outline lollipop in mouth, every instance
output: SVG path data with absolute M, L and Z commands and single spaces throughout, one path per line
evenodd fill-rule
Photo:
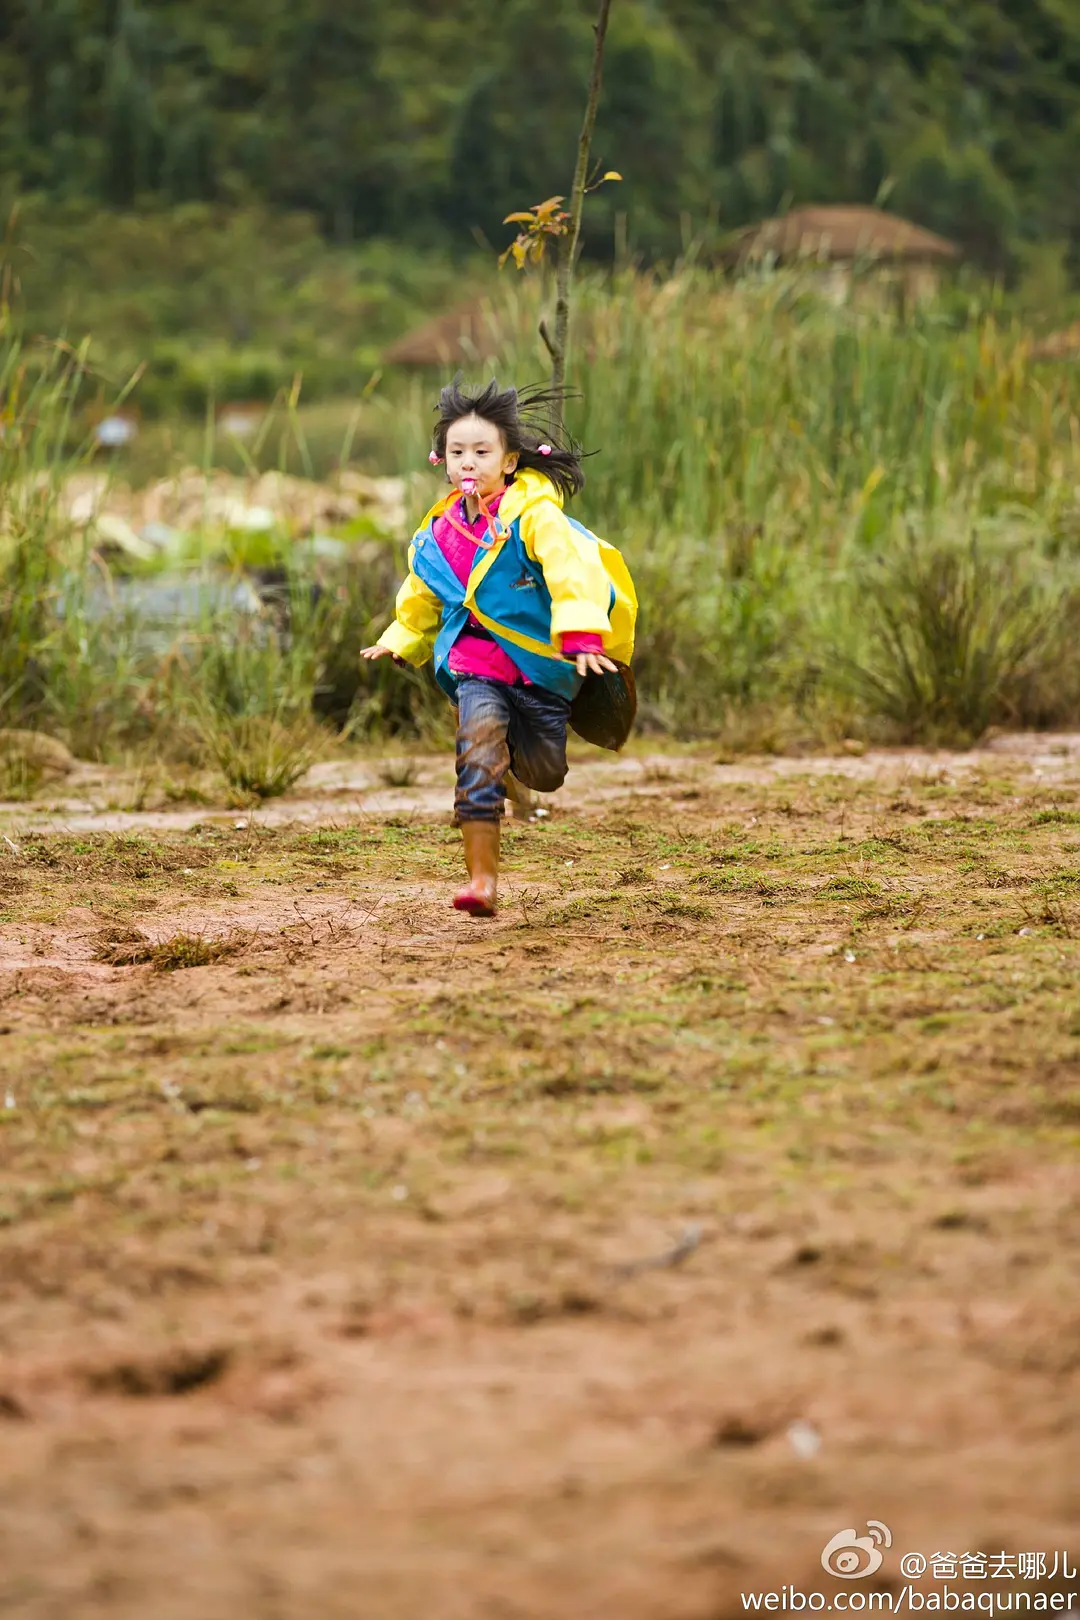
M 472 496 L 476 495 L 478 491 L 478 487 L 476 479 L 471 477 L 465 477 L 461 479 L 461 489 L 463 494 Z

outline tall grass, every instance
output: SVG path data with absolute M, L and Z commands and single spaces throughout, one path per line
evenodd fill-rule
M 1075 610 L 1080 541 L 1080 383 L 1074 370 L 1034 366 L 1023 331 L 1000 298 L 974 290 L 904 314 L 864 283 L 838 308 L 805 275 L 777 273 L 727 286 L 689 267 L 664 282 L 630 273 L 582 282 L 572 378 L 581 395 L 568 419 L 591 455 L 579 515 L 626 550 L 641 592 L 639 683 L 652 718 L 680 730 L 742 729 L 755 711 L 770 736 L 784 714 L 788 732 L 857 729 L 888 735 L 969 738 L 990 723 L 1080 723 L 1080 651 L 1066 629 Z M 477 358 L 476 375 L 531 381 L 545 369 L 539 345 Z M 416 400 L 410 456 L 419 458 L 431 402 Z M 1054 661 L 1061 677 L 1056 701 L 1033 678 L 1040 661 Z M 969 595 L 964 611 L 937 598 Z
M 193 536 L 171 565 L 185 603 L 181 620 L 154 593 L 154 577 L 104 557 L 61 516 L 60 492 L 67 477 L 84 468 L 94 453 L 75 427 L 79 399 L 87 387 L 88 350 L 28 343 L 0 307 L 0 730 L 40 729 L 54 734 L 82 758 L 105 760 L 140 752 L 219 769 L 235 796 L 269 797 L 286 790 L 321 752 L 335 727 L 372 735 L 423 730 L 441 707 L 431 681 L 423 676 L 396 682 L 394 669 L 363 666 L 358 651 L 382 629 L 404 562 L 404 543 L 368 544 L 329 580 L 317 579 L 312 559 L 285 536 Z M 257 549 L 263 586 L 260 596 L 244 585 Z
M 84 355 L 58 346 L 28 348 L 12 336 L 7 311 L 0 302 L 0 553 L 4 570 L 0 585 L 0 721 L 13 710 L 24 716 L 45 700 L 36 656 L 48 628 L 49 587 L 55 572 L 57 551 L 56 506 L 61 480 L 74 467 L 70 448 L 72 415 L 84 372 Z
M 630 273 L 581 281 L 570 426 L 591 452 L 579 515 L 626 550 L 642 598 L 637 666 L 643 723 L 683 734 L 724 734 L 738 744 L 778 747 L 854 733 L 876 738 L 970 742 L 992 724 L 1080 724 L 1080 382 L 1069 368 L 1040 369 L 1029 360 L 1024 335 L 999 300 L 952 300 L 904 315 L 863 296 L 837 308 L 805 278 L 777 274 L 728 286 L 690 266 L 664 282 Z M 105 564 L 57 523 L 55 491 L 70 467 L 71 408 L 82 386 L 82 356 L 60 349 L 31 354 L 0 327 L 0 725 L 42 726 L 93 758 L 143 749 L 217 765 L 239 795 L 283 792 L 320 748 L 311 715 L 359 737 L 437 731 L 449 713 L 427 677 L 360 663 L 359 650 L 386 622 L 404 560 L 404 535 L 362 546 L 334 575 L 317 579 L 304 551 L 279 544 L 280 592 L 246 617 L 222 604 L 220 582 L 191 554 L 208 587 L 203 612 L 168 636 L 120 605 L 103 614 L 100 599 L 117 585 Z M 363 441 L 384 472 L 423 470 L 438 377 L 388 380 L 364 406 Z M 531 382 L 546 372 L 539 342 L 475 357 L 475 376 Z M 501 296 L 512 305 L 521 294 L 508 282 Z

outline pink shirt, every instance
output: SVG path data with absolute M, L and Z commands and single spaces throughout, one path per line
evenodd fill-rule
M 477 676 L 510 684 L 532 684 L 501 646 L 489 634 L 471 612 L 449 655 L 449 669 L 453 674 Z M 468 539 L 444 514 L 434 520 L 433 533 L 440 550 L 461 583 L 466 586 L 480 548 L 478 539 L 487 538 L 486 521 L 481 513 L 470 524 L 463 499 L 459 498 L 449 509 L 458 525 L 476 536 L 475 540 Z M 580 632 L 562 635 L 561 652 L 570 656 L 585 652 L 599 653 L 603 651 L 602 636 L 597 633 Z M 496 513 L 505 491 L 501 491 L 487 502 L 490 512 Z

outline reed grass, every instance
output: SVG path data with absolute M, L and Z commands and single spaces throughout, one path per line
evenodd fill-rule
M 663 283 L 633 274 L 583 284 L 573 376 L 580 395 L 569 421 L 591 456 L 580 515 L 625 549 L 641 591 L 639 680 L 656 720 L 679 731 L 740 727 L 754 711 L 771 730 L 781 712 L 815 733 L 856 729 L 879 735 L 970 740 L 992 724 L 1070 724 L 1080 721 L 1080 651 L 1074 634 L 1080 555 L 1080 385 L 1075 368 L 1034 364 L 1025 330 L 999 295 L 975 287 L 906 311 L 871 277 L 838 306 L 804 273 L 771 273 L 725 286 L 690 266 Z M 541 356 L 531 351 L 502 357 L 502 374 L 520 381 L 536 375 Z M 1038 671 L 1057 671 L 1056 698 Z
M 868 287 L 837 306 L 806 275 L 766 274 L 731 286 L 690 265 L 664 281 L 630 272 L 582 278 L 571 375 L 578 392 L 568 424 L 591 453 L 578 515 L 625 550 L 642 599 L 637 664 L 643 724 L 684 735 L 721 734 L 735 746 L 782 746 L 843 736 L 971 742 L 991 726 L 1080 724 L 1080 380 L 1072 368 L 1035 365 L 1023 330 L 1001 298 L 972 290 L 905 312 Z M 311 558 L 278 539 L 279 594 L 242 622 L 211 591 L 199 620 L 165 642 L 130 613 L 100 611 L 109 568 L 57 522 L 56 490 L 84 452 L 70 447 L 85 354 L 63 348 L 30 352 L 0 324 L 0 726 L 47 728 L 85 757 L 108 758 L 133 748 L 217 764 L 237 793 L 282 792 L 313 757 L 312 714 L 358 737 L 443 734 L 450 713 L 427 675 L 361 664 L 357 654 L 389 617 L 407 536 L 364 548 L 331 581 L 316 579 Z M 438 376 L 387 379 L 362 405 L 360 439 L 383 473 L 424 469 Z M 469 374 L 523 383 L 545 375 L 540 342 L 516 338 L 501 353 L 477 354 Z M 506 331 L 521 332 L 521 288 L 505 283 Z M 349 445 L 357 441 L 357 410 L 349 410 Z

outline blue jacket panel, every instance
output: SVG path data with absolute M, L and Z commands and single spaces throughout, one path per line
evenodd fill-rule
M 527 555 L 517 518 L 509 525 L 509 532 L 476 589 L 475 602 L 479 612 L 515 634 L 550 648 L 545 656 L 493 631 L 488 632 L 530 681 L 572 700 L 582 683 L 572 662 L 560 658 L 551 644 L 551 596 L 538 564 Z M 444 556 L 435 537 L 431 524 L 416 535 L 413 571 L 442 603 L 443 614 L 434 649 L 435 674 L 440 686 L 453 698 L 456 694 L 457 678 L 448 667 L 449 653 L 467 623 L 470 611 L 465 605 L 466 589 Z M 591 540 L 595 538 L 572 518 L 567 520 L 576 530 Z

